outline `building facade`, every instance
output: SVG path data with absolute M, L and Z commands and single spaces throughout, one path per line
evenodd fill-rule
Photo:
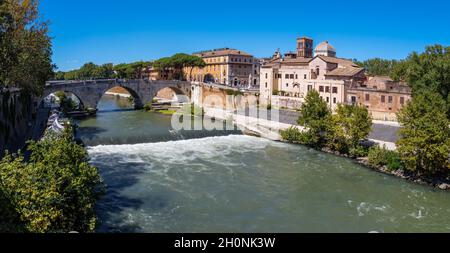
M 348 88 L 347 95 L 347 100 L 349 103 L 364 106 L 371 112 L 373 118 L 377 120 L 393 121 L 397 120 L 397 114 L 408 102 L 412 100 L 412 90 L 407 84 L 393 81 L 388 77 L 369 77 L 369 80 L 363 85 Z
M 222 49 L 215 49 L 213 50 L 194 53 L 194 55 L 198 56 L 204 59 L 206 66 L 205 68 L 193 68 L 192 71 L 189 67 L 184 71 L 187 80 L 192 81 L 220 84 L 240 88 L 258 88 L 259 84 L 260 72 L 259 73 L 260 64 L 259 60 L 247 53 L 236 49 L 224 48 Z
M 411 97 L 411 91 L 406 84 L 398 84 L 387 78 L 377 77 L 373 78 L 366 76 L 365 69 L 358 66 L 351 60 L 336 57 L 336 49 L 328 42 L 322 42 L 313 50 L 313 41 L 308 38 L 298 38 L 297 43 L 297 52 L 288 52 L 283 56 L 277 51 L 271 59 L 261 66 L 260 85 L 260 104 L 269 104 L 277 108 L 299 109 L 309 91 L 314 90 L 318 92 L 323 100 L 329 104 L 330 108 L 334 110 L 339 104 L 350 103 L 365 105 L 376 119 L 395 120 L 395 115 Z

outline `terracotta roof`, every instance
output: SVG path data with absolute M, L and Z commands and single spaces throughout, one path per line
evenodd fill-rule
M 364 68 L 362 68 L 349 66 L 347 67 L 341 68 L 337 68 L 327 73 L 326 76 L 353 76 L 361 72 L 362 71 L 364 71 Z
M 360 67 L 352 61 L 347 59 L 333 57 L 323 56 L 319 55 L 321 56 L 316 56 L 319 58 L 325 61 L 325 62 L 338 64 L 339 65 L 345 66 Z
M 224 49 L 214 50 L 201 52 L 195 53 L 193 54 L 203 57 L 214 57 L 218 56 L 235 55 L 249 56 L 251 57 L 253 56 L 249 54 L 243 51 L 242 51 L 235 49 L 226 48 Z
M 281 64 L 286 65 L 292 64 L 295 65 L 308 65 L 309 63 L 313 58 L 307 58 L 299 57 L 297 58 L 285 58 L 281 63 Z

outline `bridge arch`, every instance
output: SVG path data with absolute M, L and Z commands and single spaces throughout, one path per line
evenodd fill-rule
M 95 108 L 98 109 L 98 104 L 103 97 L 104 96 L 109 92 L 113 90 L 114 88 L 118 88 L 119 87 L 123 89 L 133 98 L 133 102 L 135 109 L 137 109 L 142 108 L 144 104 L 142 99 L 138 93 L 137 91 L 136 91 L 132 88 L 122 85 L 116 85 L 118 86 L 108 87 L 100 93 L 103 93 L 96 103 Z
M 111 89 L 118 86 L 127 90 L 135 99 L 135 108 L 139 109 L 140 108 L 147 103 L 151 103 L 153 99 L 161 89 L 170 88 L 175 91 L 175 93 L 180 95 L 182 94 L 189 98 L 191 94 L 191 83 L 189 82 L 160 80 L 156 81 L 146 80 L 125 80 L 113 79 L 111 80 L 76 81 L 66 81 L 48 82 L 43 95 L 45 97 L 56 91 L 61 90 L 75 94 L 81 101 L 84 105 L 86 109 L 97 109 L 98 103 L 106 92 Z

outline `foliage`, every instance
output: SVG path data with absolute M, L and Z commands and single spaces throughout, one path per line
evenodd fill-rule
M 377 58 L 372 59 L 366 60 L 362 62 L 355 60 L 354 61 L 355 63 L 361 67 L 365 68 L 368 75 L 375 76 L 390 76 L 393 70 L 400 62 L 397 60 L 389 60 Z
M 365 107 L 356 105 L 347 105 L 339 104 L 336 110 L 336 114 L 331 117 L 328 141 L 328 146 L 332 149 L 346 154 L 350 153 L 352 149 L 355 156 L 363 150 L 359 149 L 361 141 L 367 138 L 370 133 L 372 126 L 372 120 L 367 109 Z
M 183 53 L 179 53 L 169 57 L 162 58 L 154 62 L 154 67 L 158 70 L 162 71 L 173 70 L 180 80 L 186 75 L 183 72 L 185 68 L 190 68 L 189 79 L 192 79 L 192 72 L 195 67 L 203 68 L 207 65 L 202 58 L 197 56 L 185 54 Z
M 414 52 L 404 61 L 395 68 L 392 74 L 393 80 L 405 81 L 412 87 L 414 95 L 424 90 L 429 90 L 438 94 L 447 102 L 447 117 L 450 118 L 450 98 L 449 94 L 450 86 L 450 47 L 444 47 L 440 45 L 435 45 L 433 46 L 428 46 L 423 54 L 419 54 Z
M 65 113 L 71 112 L 75 110 L 79 109 L 77 103 L 71 98 L 67 96 L 65 92 L 61 91 L 59 91 L 55 93 L 55 96 L 58 97 L 61 110 Z
M 146 104 L 145 104 L 143 108 L 145 109 L 143 110 L 149 111 L 153 110 L 153 106 L 152 103 L 148 103 Z
M 126 64 L 119 64 L 114 66 L 112 63 L 109 63 L 101 65 L 97 65 L 91 62 L 85 64 L 79 69 L 74 70 L 66 72 L 59 71 L 55 73 L 54 79 L 59 80 L 84 80 L 107 79 L 118 78 L 135 79 L 139 79 L 143 77 L 143 70 L 152 64 L 149 62 L 141 62 L 137 62 Z
M 399 169 L 402 168 L 402 164 L 399 153 L 395 151 L 391 151 L 386 149 L 385 147 L 381 148 L 377 146 L 370 149 L 368 155 L 368 161 L 370 165 L 377 167 L 381 167 L 386 166 L 390 171 L 394 171 Z
M 400 132 L 401 138 L 397 143 L 398 149 L 407 170 L 428 174 L 432 174 L 440 172 L 448 173 L 450 166 L 449 160 L 450 148 L 450 121 L 445 114 L 446 103 L 441 96 L 434 92 L 430 91 L 423 91 L 414 96 L 412 101 L 406 105 L 398 115 L 399 121 L 403 126 Z
M 72 131 L 69 127 L 61 137 L 51 136 L 42 141 L 29 143 L 29 149 L 32 155 L 27 163 L 22 155 L 14 156 L 7 154 L 0 163 L 0 197 L 8 206 L 0 206 L 0 215 L 14 221 L 13 228 L 10 227 L 9 231 L 22 231 L 35 233 L 76 231 L 81 232 L 90 232 L 94 230 L 96 223 L 96 218 L 94 209 L 95 201 L 100 191 L 101 180 L 97 169 L 88 164 L 88 155 L 85 149 L 73 142 Z
M 297 128 L 295 127 L 291 127 L 289 128 L 281 131 L 281 136 L 283 140 L 289 142 L 289 143 L 302 144 L 304 143 L 303 138 L 304 138 L 304 134 Z
M 272 104 L 268 104 L 267 106 L 267 110 L 272 110 Z
M 309 130 L 306 133 L 305 144 L 315 147 L 322 147 L 326 142 L 326 136 L 328 135 L 329 127 L 329 122 L 331 118 L 331 111 L 328 107 L 327 103 L 322 99 L 317 91 L 310 91 L 307 95 L 305 101 L 302 105 L 301 110 L 301 115 L 298 121 L 298 124 L 304 126 Z
M 115 74 L 114 77 L 125 79 L 141 79 L 143 78 L 144 70 L 147 68 L 151 67 L 153 63 L 151 62 L 141 61 L 137 61 L 139 62 L 135 62 L 127 64 L 119 64 L 115 66 L 114 67 Z
M 40 94 L 45 86 L 45 82 L 52 76 L 54 67 L 51 62 L 52 49 L 51 48 L 51 39 L 48 35 L 48 26 L 46 22 L 42 22 L 39 18 L 37 0 L 0 0 L 0 87 L 4 86 L 9 87 L 18 87 L 34 94 Z

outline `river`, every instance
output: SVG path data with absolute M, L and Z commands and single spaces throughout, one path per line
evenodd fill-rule
M 190 131 L 176 132 L 170 130 L 170 117 L 153 113 L 131 110 L 127 101 L 104 97 L 100 104 L 97 117 L 79 121 L 78 135 L 87 143 L 92 164 L 98 167 L 107 186 L 106 194 L 98 201 L 97 210 L 99 221 L 98 232 L 278 232 L 450 232 L 450 195 L 445 192 L 414 184 L 389 176 L 372 171 L 356 164 L 351 160 L 315 151 L 302 146 L 292 145 L 241 135 L 239 131 L 227 132 Z

